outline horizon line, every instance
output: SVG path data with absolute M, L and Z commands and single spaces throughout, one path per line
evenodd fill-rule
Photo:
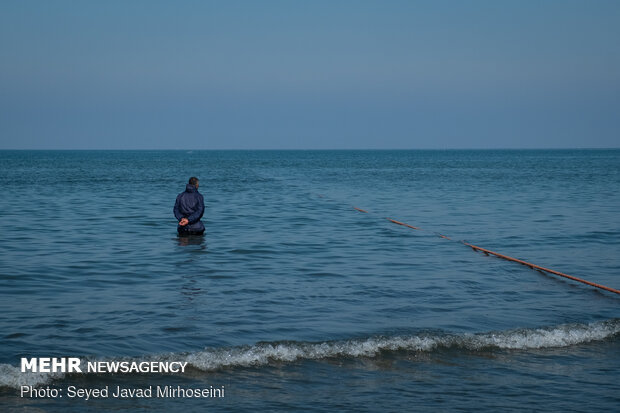
M 502 150 L 598 150 L 619 150 L 620 146 L 616 147 L 547 147 L 543 148 L 527 147 L 523 148 L 509 147 L 487 148 L 389 148 L 216 148 L 207 149 L 187 148 L 89 148 L 0 148 L 0 151 L 442 151 L 457 150 L 468 151 L 479 150 L 483 151 Z

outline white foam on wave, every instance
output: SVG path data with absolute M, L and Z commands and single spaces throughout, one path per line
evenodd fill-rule
M 277 343 L 259 343 L 253 346 L 248 346 L 205 350 L 187 355 L 186 360 L 195 368 L 208 371 L 237 366 L 243 367 L 267 365 L 271 362 L 291 362 L 304 359 L 315 360 L 342 357 L 376 357 L 380 352 L 407 351 L 426 352 L 441 348 L 460 348 L 472 351 L 487 349 L 501 349 L 522 350 L 565 347 L 609 338 L 620 333 L 620 319 L 589 324 L 570 324 L 549 328 L 511 330 L 503 332 L 455 335 L 443 334 L 422 334 L 410 336 L 374 337 L 363 339 L 324 342 L 320 343 L 287 342 Z
M 186 360 L 192 366 L 201 370 L 209 371 L 227 367 L 234 367 L 239 366 L 243 367 L 267 365 L 271 362 L 291 362 L 302 359 L 310 359 L 315 360 L 339 357 L 375 357 L 380 351 L 405 349 L 420 351 L 428 351 L 437 346 L 437 338 L 416 336 L 408 337 L 400 337 L 375 337 L 359 340 L 334 341 L 318 343 L 290 342 L 272 343 L 259 343 L 253 346 L 248 346 L 213 349 L 207 349 L 203 351 L 187 355 Z
M 213 371 L 225 368 L 262 366 L 272 363 L 283 363 L 301 360 L 317 360 L 344 357 L 348 358 L 375 357 L 384 352 L 406 351 L 415 352 L 427 352 L 439 349 L 464 349 L 470 351 L 501 349 L 516 350 L 559 348 L 607 339 L 620 334 L 620 318 L 606 321 L 587 324 L 567 324 L 553 327 L 533 329 L 521 329 L 498 332 L 453 335 L 449 334 L 433 333 L 404 336 L 384 336 L 361 339 L 341 340 L 312 343 L 296 342 L 258 343 L 252 346 L 210 348 L 194 353 L 170 354 L 129 359 L 124 357 L 106 360 L 155 361 L 187 361 L 193 368 L 204 371 Z M 0 364 L 0 386 L 18 388 L 22 385 L 39 386 L 64 377 L 63 373 L 21 373 L 20 368 L 7 364 Z

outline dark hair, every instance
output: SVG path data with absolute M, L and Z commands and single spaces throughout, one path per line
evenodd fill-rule
M 189 184 L 195 186 L 199 181 L 200 180 L 196 177 L 191 177 L 189 180 Z

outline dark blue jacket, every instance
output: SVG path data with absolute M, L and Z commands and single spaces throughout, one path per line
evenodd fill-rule
M 176 218 L 179 222 L 183 218 L 187 218 L 189 222 L 186 226 L 177 226 L 178 232 L 201 233 L 206 229 L 200 220 L 202 218 L 204 211 L 204 200 L 202 196 L 194 185 L 188 184 L 187 183 L 185 192 L 181 193 L 177 196 L 173 211 Z

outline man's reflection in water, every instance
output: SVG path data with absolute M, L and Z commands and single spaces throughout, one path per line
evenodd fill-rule
M 177 242 L 180 247 L 185 247 L 198 246 L 187 250 L 188 254 L 182 254 L 183 258 L 178 264 L 179 268 L 186 269 L 188 265 L 192 266 L 203 259 L 204 255 L 200 254 L 207 249 L 206 237 L 202 235 L 177 235 Z M 189 302 L 191 302 L 207 291 L 201 289 L 197 283 L 195 271 L 186 272 L 181 270 L 183 281 L 180 292 Z
M 207 238 L 202 235 L 179 235 L 177 238 L 178 245 L 184 247 L 184 246 L 197 245 L 203 246 L 204 247 L 200 249 L 205 249 L 206 247 L 206 239 Z

